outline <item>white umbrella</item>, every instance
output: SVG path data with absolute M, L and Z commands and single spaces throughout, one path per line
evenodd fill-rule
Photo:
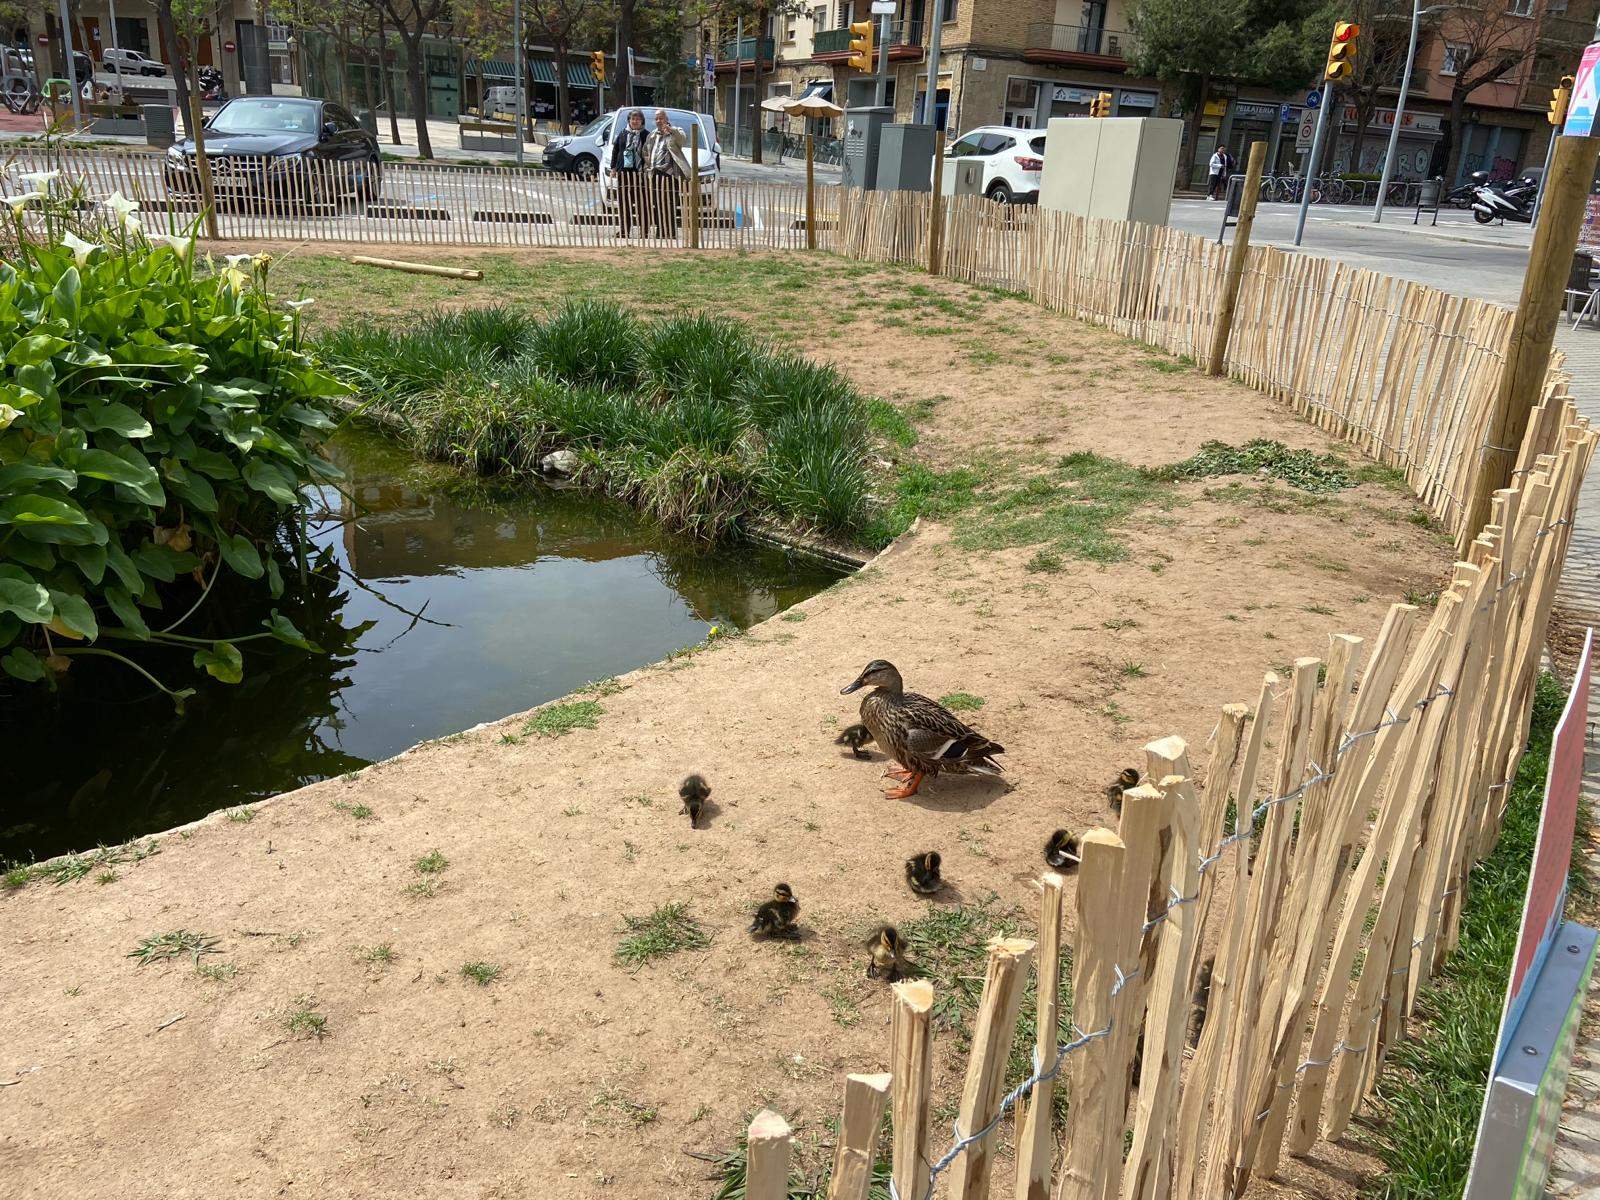
M 811 118 L 838 117 L 844 115 L 844 110 L 826 98 L 814 94 L 789 102 L 783 111 L 792 116 L 799 116 Z
M 759 107 L 766 111 L 785 113 L 793 102 L 793 97 L 785 95 L 775 95 L 769 97 L 761 102 Z

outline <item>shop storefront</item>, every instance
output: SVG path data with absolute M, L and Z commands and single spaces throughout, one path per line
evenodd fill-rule
M 1382 109 L 1372 115 L 1359 148 L 1354 145 L 1357 117 L 1355 106 L 1346 105 L 1342 110 L 1339 139 L 1333 150 L 1333 170 L 1337 173 L 1380 175 L 1395 119 L 1394 109 Z M 1409 111 L 1403 113 L 1395 160 L 1391 173 L 1393 180 L 1412 181 L 1425 178 L 1434 147 L 1442 138 L 1442 119 L 1439 115 Z
M 1264 171 L 1268 176 L 1293 173 L 1298 160 L 1294 135 L 1300 112 L 1297 106 L 1262 100 L 1235 100 L 1232 105 L 1223 139 L 1242 170 L 1247 162 L 1250 145 L 1257 141 L 1267 142 L 1268 150 Z

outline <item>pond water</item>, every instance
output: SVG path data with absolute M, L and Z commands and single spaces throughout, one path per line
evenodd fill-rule
M 758 547 L 703 549 L 675 544 L 624 506 L 569 490 L 468 480 L 445 468 L 418 463 L 378 434 L 346 429 L 331 444 L 360 508 L 352 521 L 348 500 L 331 490 L 316 496 L 316 537 L 355 578 L 313 576 L 301 592 L 278 603 L 304 633 L 331 653 L 313 656 L 267 640 L 245 644 L 245 681 L 232 687 L 206 679 L 182 715 L 127 668 L 78 659 L 55 698 L 38 689 L 0 694 L 0 720 L 22 778 L 0 789 L 0 860 L 24 861 L 119 842 L 348 771 L 429 740 L 528 708 L 703 640 L 711 626 L 746 628 L 830 585 L 839 573 L 816 563 Z M 138 656 L 172 687 L 196 674 L 182 656 L 157 652 Z M 258 627 L 262 615 L 234 611 L 195 631 L 207 638 Z

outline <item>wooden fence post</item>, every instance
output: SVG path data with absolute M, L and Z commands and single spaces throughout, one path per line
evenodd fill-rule
M 1036 1054 L 1039 1072 L 1048 1072 L 1056 1065 L 1060 1016 L 1060 956 L 1062 933 L 1064 876 L 1048 871 L 1041 879 L 1040 947 L 1036 962 Z M 1019 1121 L 1016 1139 L 1016 1195 L 1019 1200 L 1046 1200 L 1050 1193 L 1053 1148 L 1052 1117 L 1055 1080 L 1042 1080 L 1024 1102 L 1026 1111 Z
M 899 1195 L 907 1200 L 920 1200 L 929 1186 L 928 1133 L 931 1080 L 931 1035 L 930 1016 L 934 998 L 933 986 L 925 980 L 894 983 L 891 1021 L 892 1053 L 892 1177 Z
M 694 120 L 691 124 L 690 132 L 691 136 L 690 159 L 691 170 L 688 190 L 690 199 L 689 208 L 689 219 L 686 231 L 686 239 L 689 249 L 699 249 L 700 240 L 699 122 Z
M 991 1122 L 996 1114 L 1010 1049 L 1035 942 L 1014 938 L 996 938 L 990 942 L 985 983 L 973 1029 L 972 1044 L 959 1115 L 959 1127 L 963 1137 L 979 1131 Z M 987 1200 L 996 1141 L 992 1136 L 969 1146 L 955 1165 L 949 1193 L 951 1200 Z
M 747 1132 L 747 1166 L 745 1195 L 748 1200 L 787 1200 L 792 1144 L 791 1127 L 781 1115 L 764 1108 L 752 1120 Z
M 806 250 L 815 250 L 817 246 L 814 165 L 814 135 L 807 133 L 806 138 L 806 150 L 805 167 L 806 171 L 805 204 Z
M 871 1181 L 881 1120 L 888 1097 L 891 1080 L 890 1074 L 850 1074 L 846 1080 L 846 1090 L 828 1200 L 867 1200 Z
M 1214 377 L 1222 373 L 1243 273 L 1249 249 L 1249 242 L 1258 199 L 1267 146 L 1266 141 L 1256 141 L 1251 145 L 1239 212 L 1230 251 L 1223 292 L 1216 318 L 1206 373 Z
M 1488 520 L 1493 492 L 1508 486 L 1531 411 L 1540 399 L 1564 297 L 1564 282 L 1568 278 L 1600 147 L 1600 137 L 1557 137 L 1550 173 L 1544 183 L 1544 198 L 1500 376 L 1467 499 L 1465 517 L 1458 532 L 1458 545 L 1465 548 Z
M 936 134 L 930 206 L 930 221 L 928 243 L 928 272 L 933 275 L 939 274 L 944 211 L 942 199 L 942 162 L 944 155 L 945 133 L 941 130 Z
M 1087 830 L 1080 842 L 1081 859 L 1076 897 L 1076 939 L 1073 969 L 1073 1023 L 1087 1035 L 1106 1029 L 1116 1005 L 1111 992 L 1116 983 L 1117 924 L 1131 918 L 1120 906 L 1126 849 L 1121 839 L 1107 828 Z M 1117 1080 L 1111 1078 L 1111 1039 L 1103 1036 L 1080 1048 L 1068 1061 L 1068 1090 L 1071 1102 L 1056 1200 L 1092 1200 L 1101 1194 L 1102 1171 L 1113 1155 L 1120 1163 L 1122 1148 L 1120 1138 L 1114 1147 L 1103 1146 L 1102 1124 L 1111 1096 L 1123 1094 Z

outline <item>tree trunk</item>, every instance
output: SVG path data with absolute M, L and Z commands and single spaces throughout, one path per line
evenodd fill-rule
M 1198 143 L 1209 84 L 1209 73 L 1202 73 L 1199 78 L 1196 98 L 1190 117 L 1190 129 L 1180 168 L 1181 178 L 1179 187 L 1187 189 L 1194 185 L 1194 173 L 1198 150 Z
M 417 134 L 418 153 L 421 158 L 431 160 L 433 156 L 427 125 L 428 107 L 424 57 L 420 46 L 422 35 L 420 29 L 416 34 L 403 33 L 402 38 L 406 51 L 406 74 Z
M 388 108 L 392 144 L 399 145 L 401 142 L 396 101 L 393 89 L 392 73 L 389 66 L 387 48 L 387 33 L 383 8 L 379 6 L 377 10 L 379 58 L 379 65 L 382 93 Z
M 768 11 L 765 4 L 759 4 L 756 10 L 751 92 L 753 100 L 751 107 L 752 141 L 751 162 L 758 165 L 763 162 L 762 143 L 761 110 L 760 106 L 761 48 Z
M 215 195 L 209 161 L 205 150 L 201 92 L 198 75 L 197 35 L 189 39 L 189 66 L 186 73 L 189 77 L 189 108 L 197 171 L 200 184 L 200 200 L 204 215 L 204 223 L 207 237 L 215 241 L 219 236 L 217 221 Z
M 617 0 L 617 59 L 616 72 L 618 92 L 617 106 L 626 107 L 633 103 L 631 71 L 629 71 L 628 52 L 634 46 L 634 23 L 636 0 Z
M 173 21 L 170 0 L 165 0 L 157 6 L 158 35 L 175 84 L 175 95 L 185 137 L 194 138 L 197 131 L 192 127 L 189 95 L 190 91 L 188 72 L 180 66 L 181 57 Z
M 1458 163 L 1465 121 L 1466 91 L 1452 89 L 1449 113 L 1442 140 L 1436 144 L 1430 164 L 1430 173 L 1444 176 L 1446 189 L 1452 186 L 1458 170 Z
M 564 134 L 570 133 L 570 98 L 567 62 L 567 41 L 564 35 L 552 37 L 557 79 L 557 119 Z
M 371 52 L 371 44 L 370 39 L 364 39 L 363 54 L 364 65 L 363 76 L 363 96 L 365 107 L 375 115 L 377 110 L 377 100 L 374 94 L 374 90 L 372 70 L 367 66 L 365 61 Z M 381 45 L 377 54 L 380 71 L 382 62 Z

